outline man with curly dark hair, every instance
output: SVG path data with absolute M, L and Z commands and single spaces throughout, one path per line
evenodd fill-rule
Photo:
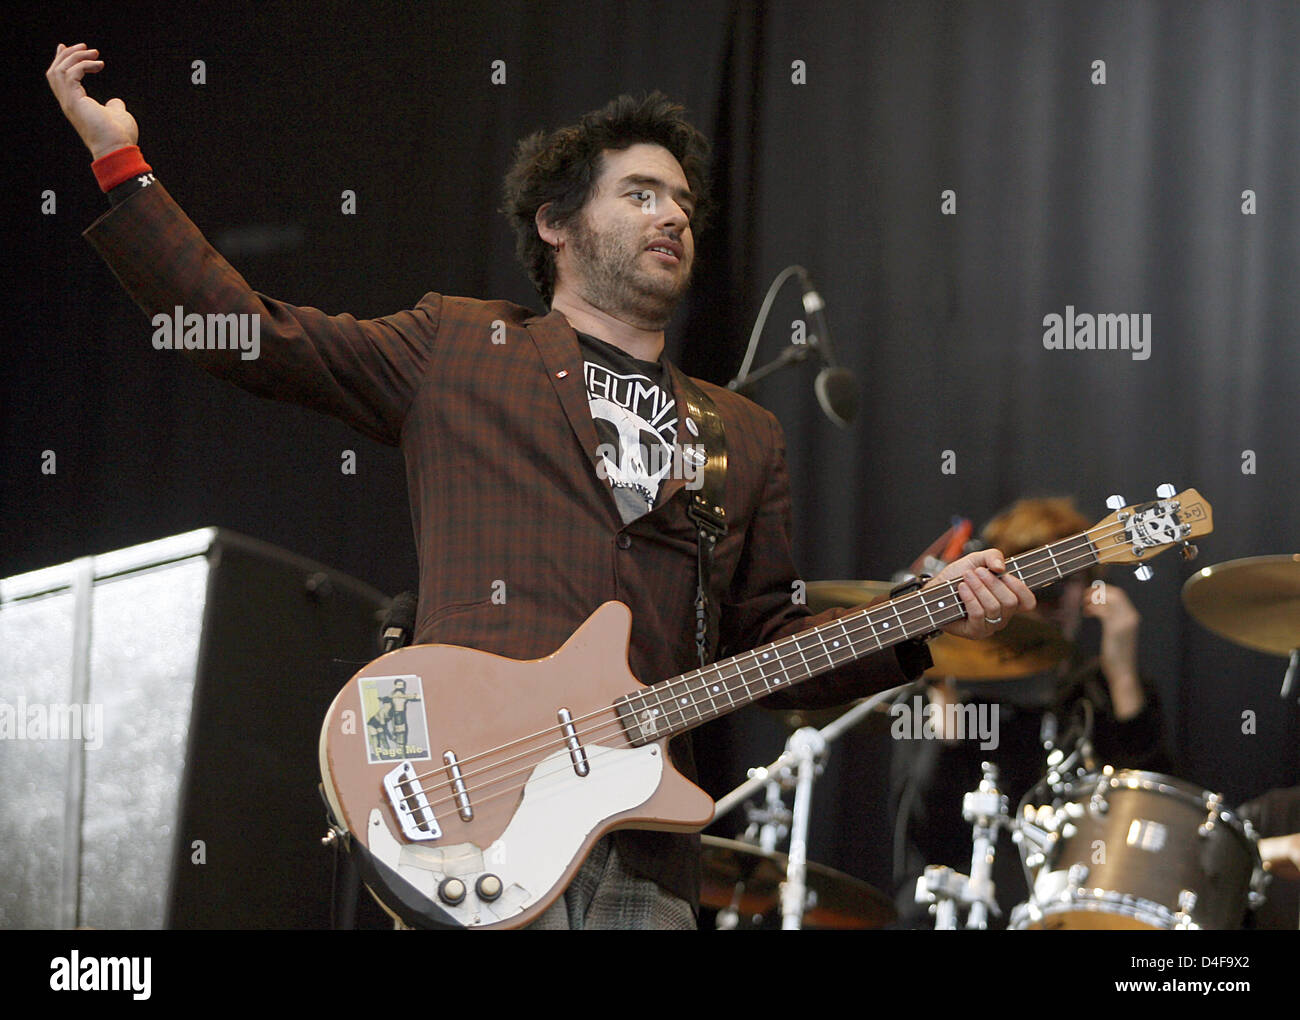
M 843 611 L 809 617 L 790 554 L 790 498 L 779 425 L 771 414 L 724 388 L 689 379 L 663 357 L 664 327 L 689 285 L 700 213 L 706 199 L 704 138 L 662 94 L 619 98 L 570 127 L 522 141 L 506 183 L 506 208 L 519 238 L 519 255 L 550 309 L 545 315 L 507 302 L 428 294 L 412 309 L 369 321 L 289 304 L 257 292 L 212 248 L 157 181 L 136 145 L 137 125 L 119 98 L 102 105 L 85 93 L 80 79 L 103 68 L 97 50 L 60 46 L 46 76 L 61 106 L 96 160 L 92 167 L 112 206 L 85 234 L 149 316 L 255 316 L 261 324 L 260 356 L 186 342 L 187 354 L 207 370 L 260 395 L 299 403 L 338 417 L 367 435 L 403 449 L 419 557 L 420 585 L 415 641 L 463 646 L 522 661 L 550 656 L 603 604 L 617 599 L 632 611 L 628 661 L 636 678 L 651 684 L 689 672 L 715 649 L 730 655 L 829 621 Z M 565 891 L 543 910 L 544 889 L 507 888 L 513 903 L 524 897 L 539 927 L 693 927 L 699 880 L 698 836 L 614 827 L 608 818 L 575 844 L 587 853 Z M 992 551 L 957 561 L 935 581 L 956 581 L 968 616 L 944 628 L 972 639 L 989 635 L 1034 598 Z M 688 398 L 713 407 L 726 435 L 725 528 L 704 567 L 690 501 L 698 476 L 684 450 L 699 440 L 700 426 L 679 408 Z M 924 646 L 864 655 L 807 684 L 813 703 L 837 703 L 914 677 L 928 661 Z M 433 892 L 429 867 L 414 868 L 397 852 L 382 862 L 429 897 L 431 915 L 477 918 L 503 909 L 501 879 L 483 885 L 461 871 Z M 675 765 L 689 777 L 695 775 L 688 735 L 669 743 Z M 550 805 L 547 824 L 561 829 L 566 805 Z
M 685 179 L 692 209 L 688 215 L 692 234 L 699 237 L 709 206 L 707 172 L 709 144 L 702 134 L 684 118 L 684 109 L 657 91 L 642 98 L 623 95 L 572 125 L 549 134 L 540 131 L 519 141 L 514 162 L 505 178 L 505 211 L 515 232 L 517 255 L 543 299 L 550 306 L 555 287 L 557 257 L 555 247 L 542 238 L 537 212 L 547 210 L 542 218 L 548 228 L 561 229 L 572 224 L 587 204 L 607 153 L 625 152 L 635 145 L 659 146 L 676 160 Z

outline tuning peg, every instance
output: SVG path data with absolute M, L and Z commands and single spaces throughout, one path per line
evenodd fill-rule
M 1105 504 L 1109 509 L 1115 510 L 1119 510 L 1126 506 L 1126 501 L 1122 495 L 1115 494 L 1110 496 L 1106 499 Z
M 1199 552 L 1198 547 L 1190 542 L 1184 541 L 1182 544 L 1181 554 L 1184 559 L 1189 562 L 1195 559 Z
M 1153 571 L 1148 564 L 1140 564 L 1134 571 L 1134 576 L 1140 581 L 1148 581 L 1153 575 Z
M 1176 492 L 1175 486 L 1169 483 L 1162 483 L 1157 487 L 1156 492 L 1158 498 L 1163 499 L 1168 499 L 1174 496 Z

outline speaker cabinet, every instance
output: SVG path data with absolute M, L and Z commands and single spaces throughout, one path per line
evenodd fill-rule
M 0 580 L 0 841 L 7 863 L 0 871 L 0 928 L 328 928 L 334 853 L 322 847 L 325 812 L 318 794 L 318 734 L 327 706 L 348 678 L 373 657 L 384 595 L 354 579 L 264 543 L 219 529 L 207 529 Z

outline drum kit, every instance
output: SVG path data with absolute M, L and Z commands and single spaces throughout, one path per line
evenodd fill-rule
M 929 908 L 936 928 L 987 929 L 990 914 L 1000 914 L 992 879 L 998 832 L 1008 831 L 1019 852 L 1029 892 L 1009 914 L 1009 928 L 1020 930 L 1139 929 L 1239 929 L 1249 911 L 1262 905 L 1269 872 L 1261 862 L 1256 831 L 1220 795 L 1162 773 L 1098 766 L 1090 754 L 1091 714 L 1070 744 L 1045 743 L 1046 772 L 1013 813 L 999 788 L 997 766 L 986 761 L 978 788 L 963 797 L 962 813 L 973 834 L 970 874 L 931 865 L 916 882 L 916 901 Z M 806 860 L 810 787 L 834 739 L 883 705 L 893 691 L 866 700 L 819 730 L 806 725 L 791 735 L 784 754 L 718 802 L 718 817 L 744 802 L 750 824 L 739 841 L 705 836 L 703 904 L 718 910 L 717 927 L 728 928 L 779 912 L 783 927 L 876 928 L 898 920 L 891 899 L 863 882 Z M 1202 626 L 1237 645 L 1289 659 L 1282 694 L 1292 696 L 1300 647 L 1300 554 L 1246 558 L 1200 569 L 1182 588 L 1183 605 Z M 1049 623 L 1018 615 L 1007 628 L 985 641 L 969 641 L 944 634 L 931 641 L 935 676 L 987 681 L 1034 675 L 1067 659 L 1073 647 Z M 889 592 L 889 584 L 866 581 L 810 582 L 807 597 L 812 611 L 861 605 Z M 761 788 L 767 791 L 761 806 L 744 800 Z M 781 792 L 794 789 L 794 809 L 786 809 Z M 789 857 L 775 848 L 789 835 Z

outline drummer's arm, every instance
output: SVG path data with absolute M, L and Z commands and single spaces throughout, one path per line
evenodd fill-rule
M 1300 832 L 1286 835 L 1259 839 L 1259 853 L 1264 864 L 1275 877 L 1290 880 L 1300 879 Z
M 1101 625 L 1100 666 L 1107 682 L 1114 717 L 1119 722 L 1124 722 L 1139 716 L 1145 706 L 1146 698 L 1138 673 L 1138 634 L 1140 615 L 1125 592 L 1116 585 L 1106 585 L 1106 598 L 1098 604 L 1085 598 L 1082 608 L 1084 615 L 1098 619 Z

